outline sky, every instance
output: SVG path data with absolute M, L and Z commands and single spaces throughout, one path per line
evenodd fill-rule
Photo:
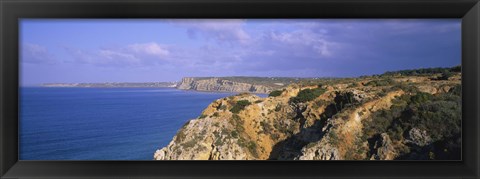
M 148 82 L 179 81 L 183 77 L 220 76 L 304 77 L 355 77 L 363 75 L 381 74 L 387 71 L 432 67 L 449 67 L 461 64 L 461 19 L 455 19 L 67 19 L 20 19 L 20 77 L 22 86 L 38 85 L 44 83 L 118 82 Z

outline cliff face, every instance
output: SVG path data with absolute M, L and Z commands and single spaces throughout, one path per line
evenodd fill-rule
M 362 120 L 367 119 L 371 113 L 383 109 L 388 109 L 392 105 L 391 100 L 405 93 L 401 90 L 393 91 L 380 98 L 371 100 L 353 108 L 342 111 L 334 118 L 327 120 L 326 125 L 331 127 L 323 132 L 330 134 L 323 137 L 318 141 L 310 144 L 302 148 L 300 156 L 295 159 L 304 160 L 340 160 L 345 159 L 346 153 L 352 150 L 357 150 L 356 142 L 362 142 L 359 138 L 361 135 L 363 125 L 362 124 Z M 365 158 L 365 156 L 359 156 L 359 158 Z
M 262 93 L 269 93 L 273 88 L 262 85 L 259 85 L 232 81 L 218 78 L 191 78 L 187 77 L 182 79 L 181 83 L 176 88 L 186 90 L 209 91 L 232 92 L 241 92 Z
M 422 123 L 421 115 L 425 113 L 416 111 L 423 109 L 431 109 L 430 113 L 444 115 L 454 119 L 459 118 L 448 113 L 442 113 L 443 109 L 432 109 L 436 106 L 446 105 L 451 111 L 457 103 L 455 89 L 460 85 L 460 78 L 458 74 L 453 80 L 434 80 L 422 77 L 388 77 L 394 79 L 387 84 L 381 81 L 385 79 L 369 78 L 350 81 L 336 81 L 320 87 L 314 86 L 293 84 L 285 88 L 279 96 L 263 98 L 249 94 L 242 94 L 216 100 L 207 107 L 197 119 L 191 120 L 182 127 L 168 145 L 154 153 L 154 159 L 159 160 L 313 160 L 378 160 L 438 158 L 455 156 L 451 151 L 458 150 L 449 138 L 455 138 L 457 131 L 442 126 L 440 132 L 424 126 L 439 125 L 434 122 Z M 177 88 L 184 89 L 217 90 L 244 90 L 252 87 L 216 79 L 200 80 L 185 78 Z M 403 118 L 411 114 L 411 119 Z M 431 100 L 433 106 L 427 106 Z M 420 114 L 419 118 L 414 116 Z
M 171 142 L 164 148 L 155 152 L 154 158 L 158 160 L 164 160 L 181 159 L 188 160 L 192 159 L 211 160 L 239 160 L 268 159 L 273 146 L 278 141 L 287 137 L 283 132 L 273 130 L 275 125 L 286 130 L 297 131 L 298 123 L 291 119 L 295 114 L 292 108 L 284 105 L 288 99 L 282 101 L 277 99 L 271 98 L 263 99 L 257 96 L 248 94 L 242 94 L 232 97 L 219 99 L 212 103 L 204 110 L 199 118 L 190 121 L 181 128 Z M 247 106 L 237 114 L 230 111 L 237 102 L 244 100 L 249 101 L 251 104 Z

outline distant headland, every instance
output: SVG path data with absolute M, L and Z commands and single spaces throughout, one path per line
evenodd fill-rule
M 283 77 L 255 77 L 237 76 L 235 77 L 184 77 L 180 82 L 116 82 L 94 83 L 45 83 L 40 86 L 45 87 L 66 87 L 89 88 L 166 88 L 175 88 L 185 90 L 205 91 L 216 92 L 240 92 L 263 93 L 265 94 L 275 90 L 283 88 L 290 84 L 306 80 L 314 80 L 319 78 L 305 78 Z

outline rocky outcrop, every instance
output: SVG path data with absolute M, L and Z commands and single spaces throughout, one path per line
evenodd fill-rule
M 371 156 L 370 160 L 392 160 L 399 155 L 398 154 L 390 138 L 387 133 L 382 133 L 378 141 L 376 141 L 374 149 L 376 152 Z
M 422 147 L 430 144 L 432 140 L 430 136 L 428 136 L 426 131 L 416 128 L 412 128 L 408 133 L 408 137 L 406 141 L 407 143 L 411 143 L 418 146 Z
M 219 78 L 193 78 L 187 77 L 182 79 L 182 80 L 176 88 L 186 90 L 208 91 L 231 92 L 241 92 L 262 93 L 268 93 L 274 89 L 263 85 L 252 84 L 232 81 Z
M 330 126 L 330 130 L 326 131 L 326 135 L 317 142 L 309 144 L 302 149 L 301 155 L 296 159 L 305 160 L 338 160 L 347 159 L 364 158 L 363 154 L 349 153 L 360 148 L 366 147 L 359 138 L 363 126 L 362 124 L 362 120 L 367 119 L 371 113 L 383 109 L 387 109 L 392 105 L 391 101 L 405 92 L 401 91 L 393 91 L 381 98 L 371 100 L 362 104 L 355 108 L 349 109 L 341 112 L 332 118 L 328 119 L 326 126 Z
M 367 135 L 363 133 L 372 120 L 372 116 L 400 105 L 418 93 L 425 92 L 435 95 L 450 92 L 457 87 L 460 81 L 432 80 L 425 78 L 402 78 L 384 86 L 374 86 L 354 85 L 350 82 L 322 85 L 308 85 L 292 84 L 282 90 L 281 94 L 275 97 L 262 98 L 246 93 L 219 99 L 213 102 L 202 112 L 198 118 L 191 120 L 182 127 L 167 146 L 157 150 L 154 154 L 154 159 L 159 160 L 332 160 L 392 160 L 400 158 L 405 154 L 406 148 L 413 146 L 417 147 L 416 151 L 420 151 L 424 148 L 432 145 L 433 141 L 428 132 L 414 127 L 402 129 L 400 133 L 389 134 L 386 130 Z M 184 78 L 177 88 L 207 91 L 241 91 L 246 90 L 252 92 L 267 91 L 267 89 L 249 84 L 244 84 L 216 78 Z M 299 97 L 302 91 L 310 91 L 304 89 L 320 89 L 322 93 L 311 99 L 300 102 L 292 102 L 292 97 Z M 394 125 L 388 124 L 386 129 L 390 129 Z
M 302 149 L 302 155 L 294 159 L 303 160 L 342 160 L 342 159 L 337 148 L 327 143 L 318 143 L 321 145 L 314 146 L 310 146 L 312 147 Z
M 279 133 L 277 138 L 272 138 L 270 134 L 275 134 L 271 130 L 275 127 L 270 125 L 274 117 L 286 117 L 290 112 L 283 109 L 286 115 L 274 114 L 273 112 L 279 103 L 271 99 L 263 99 L 255 95 L 245 94 L 241 94 L 228 98 L 224 98 L 217 100 L 211 104 L 204 110 L 199 118 L 191 120 L 180 129 L 168 146 L 156 151 L 154 157 L 157 160 L 185 159 L 186 160 L 196 159 L 207 160 L 239 160 L 268 159 L 274 143 L 286 137 Z M 247 101 L 251 103 L 238 113 L 234 113 L 229 110 L 239 101 Z M 294 122 L 285 121 L 281 124 L 287 126 L 295 124 Z
M 320 101 L 326 101 L 324 105 L 316 107 L 311 103 L 306 103 L 295 105 L 289 103 L 290 97 L 296 96 L 301 89 L 290 87 L 283 91 L 282 95 L 277 97 L 261 98 L 254 95 L 244 94 L 217 100 L 211 104 L 204 110 L 199 118 L 190 121 L 181 128 L 168 146 L 156 151 L 153 157 L 157 160 L 189 160 L 193 159 L 212 160 L 288 159 L 309 160 L 340 160 L 345 159 L 346 151 L 352 150 L 348 147 L 354 143 L 353 138 L 361 129 L 361 119 L 367 117 L 372 111 L 388 108 L 391 100 L 404 93 L 400 91 L 395 91 L 379 99 L 368 98 L 357 91 L 353 95 L 355 99 L 366 102 L 358 107 L 343 111 L 341 115 L 337 115 L 322 122 L 321 115 L 332 109 L 327 106 L 344 94 L 337 91 L 327 91 L 315 100 Z M 251 104 L 237 114 L 233 113 L 230 110 L 238 101 L 248 100 Z M 298 145 L 302 143 L 308 143 L 308 145 Z M 344 120 L 346 115 L 349 120 Z M 323 137 L 318 133 L 324 133 Z
M 192 87 L 194 84 L 193 85 L 194 81 L 194 78 L 188 77 L 184 77 L 186 78 L 182 78 L 181 82 L 177 85 L 177 89 L 192 89 Z

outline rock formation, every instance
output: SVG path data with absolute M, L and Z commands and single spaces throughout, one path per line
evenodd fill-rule
M 240 92 L 263 93 L 269 93 L 274 88 L 263 85 L 252 84 L 248 83 L 238 82 L 228 80 L 219 78 L 193 78 L 187 77 L 182 79 L 182 80 L 176 88 L 186 90 L 208 91 L 231 92 Z
M 374 149 L 377 151 L 371 156 L 370 160 L 393 160 L 398 155 L 395 148 L 392 143 L 392 142 L 390 138 L 387 133 L 382 133 L 380 138 L 376 143 L 375 141 L 375 145 Z
M 408 107 L 416 104 L 414 100 L 422 100 L 426 97 L 415 97 L 424 93 L 428 93 L 442 100 L 452 100 L 453 90 L 459 86 L 460 78 L 458 73 L 456 77 L 448 80 L 431 80 L 427 77 L 390 77 L 394 80 L 385 83 L 376 77 L 363 78 L 361 82 L 354 80 L 343 80 L 324 82 L 320 85 L 291 84 L 283 89 L 279 96 L 263 98 L 246 93 L 219 99 L 213 102 L 195 119 L 189 121 L 182 127 L 167 146 L 157 150 L 154 154 L 154 160 L 294 160 L 390 160 L 399 159 L 404 155 L 408 155 L 409 147 L 413 144 L 418 147 L 428 146 L 434 142 L 426 130 L 413 127 L 398 129 L 398 125 L 404 125 L 397 115 L 390 117 L 383 128 L 372 122 L 374 117 L 389 110 L 395 109 L 408 111 Z M 264 86 L 240 83 L 216 78 L 202 79 L 184 78 L 177 88 L 182 89 L 190 89 L 206 91 L 243 91 L 261 93 L 266 93 L 273 90 Z M 373 134 L 366 133 L 365 125 L 370 128 L 374 127 L 379 128 Z M 426 152 L 433 156 L 437 151 L 432 152 L 429 147 L 430 152 L 425 149 L 416 149 L 417 153 Z M 311 94 L 301 96 L 300 92 L 310 88 Z M 374 85 L 368 85 L 372 81 L 376 81 Z

